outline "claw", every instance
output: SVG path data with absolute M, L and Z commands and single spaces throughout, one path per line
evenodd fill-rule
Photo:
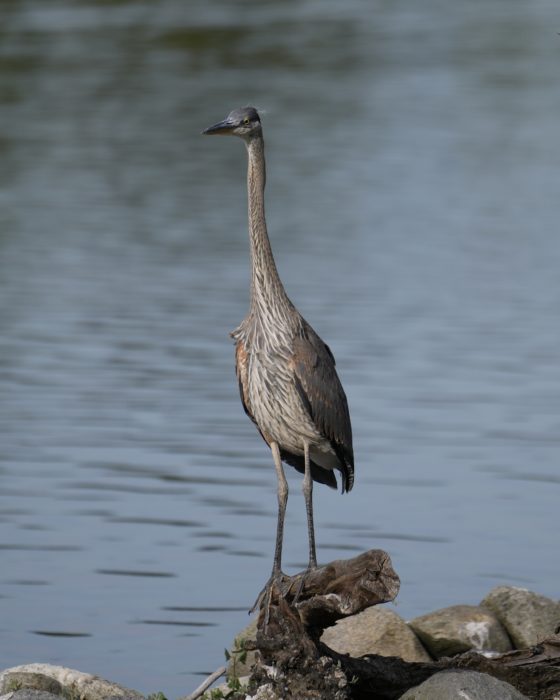
M 257 597 L 252 607 L 250 608 L 249 613 L 250 614 L 254 613 L 256 610 L 260 608 L 265 597 L 274 584 L 274 579 L 271 577 L 267 582 L 264 587 L 260 592 Z
M 268 625 L 270 617 L 270 607 L 275 588 L 280 598 L 285 598 L 288 594 L 292 585 L 288 577 L 281 571 L 271 576 L 259 594 L 254 604 L 248 613 L 251 614 L 258 609 L 264 609 L 264 624 L 265 630 Z M 287 586 L 284 579 L 288 579 Z
M 298 583 L 297 589 L 292 602 L 292 605 L 296 605 L 303 590 L 307 576 L 318 567 L 316 564 L 314 565 L 309 565 L 304 573 L 302 574 Z
M 270 608 L 274 593 L 280 598 L 285 599 L 289 596 L 294 586 L 297 586 L 295 593 L 291 599 L 290 604 L 294 606 L 297 604 L 304 588 L 307 576 L 318 567 L 311 564 L 302 575 L 299 576 L 299 580 L 293 578 L 286 575 L 281 571 L 273 573 L 259 594 L 249 613 L 250 614 L 258 610 L 264 610 L 264 626 L 266 630 L 270 617 Z

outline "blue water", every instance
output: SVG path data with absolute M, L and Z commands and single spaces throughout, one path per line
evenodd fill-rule
M 343 558 L 376 546 L 387 549 L 403 582 L 395 610 L 406 618 L 454 603 L 477 603 L 492 586 L 508 582 L 557 598 L 560 567 L 556 521 L 560 496 L 560 308 L 558 18 L 556 2 L 423 3 L 227 2 L 83 2 L 23 0 L 2 3 L 0 21 L 0 666 L 42 661 L 96 673 L 144 692 L 163 691 L 170 699 L 187 693 L 223 661 L 223 649 L 248 620 L 247 612 L 269 574 L 274 546 L 276 495 L 272 457 L 239 406 L 229 333 L 247 312 L 248 286 L 244 148 L 235 140 L 201 138 L 199 131 L 249 101 L 263 110 L 268 162 L 267 215 L 278 266 L 291 298 L 333 350 L 351 408 L 356 454 L 356 485 L 347 497 L 318 486 L 314 498 L 319 560 Z M 284 560 L 289 573 L 306 566 L 307 548 L 301 477 L 291 470 Z

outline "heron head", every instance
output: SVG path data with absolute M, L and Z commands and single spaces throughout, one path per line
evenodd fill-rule
M 232 111 L 224 120 L 213 125 L 203 130 L 202 134 L 209 135 L 221 134 L 224 135 L 235 135 L 247 140 L 262 133 L 261 123 L 257 110 L 253 107 L 243 107 Z

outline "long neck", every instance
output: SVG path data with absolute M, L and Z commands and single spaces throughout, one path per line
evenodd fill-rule
M 247 142 L 248 160 L 248 173 L 247 177 L 248 193 L 248 209 L 251 265 L 251 310 L 263 313 L 273 313 L 276 308 L 291 304 L 284 289 L 277 270 L 267 232 L 264 203 L 264 194 L 266 175 L 263 137 L 259 136 Z

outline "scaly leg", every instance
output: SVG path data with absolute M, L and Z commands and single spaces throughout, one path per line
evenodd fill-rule
M 311 474 L 311 469 L 308 443 L 304 443 L 304 449 L 305 471 L 302 488 L 305 500 L 308 528 L 309 550 L 309 557 L 308 570 L 317 568 L 316 552 L 314 531 L 312 498 L 313 488 L 313 482 Z
M 304 447 L 305 471 L 302 488 L 304 496 L 306 508 L 308 530 L 309 552 L 309 558 L 307 570 L 301 577 L 293 602 L 297 602 L 304 587 L 306 576 L 312 570 L 317 568 L 316 549 L 315 542 L 313 516 L 313 506 L 312 502 L 313 482 L 311 474 L 311 468 L 309 452 L 309 445 L 305 442 Z
M 288 495 L 288 485 L 283 468 L 278 444 L 274 442 L 270 445 L 272 452 L 277 475 L 278 485 L 277 496 L 278 494 L 278 514 L 275 551 L 273 566 L 271 576 L 258 597 L 250 612 L 258 608 L 266 596 L 266 612 L 265 625 L 268 621 L 268 611 L 274 585 L 276 585 L 282 593 L 281 586 L 284 575 L 281 569 L 282 550 L 284 523 L 284 519 L 287 505 Z
M 271 447 L 277 475 L 278 483 L 278 489 L 277 493 L 278 501 L 278 514 L 276 540 L 272 577 L 275 578 L 282 575 L 281 566 L 283 537 L 284 521 L 288 497 L 288 484 L 285 476 L 281 459 L 279 447 L 277 443 L 272 443 Z

